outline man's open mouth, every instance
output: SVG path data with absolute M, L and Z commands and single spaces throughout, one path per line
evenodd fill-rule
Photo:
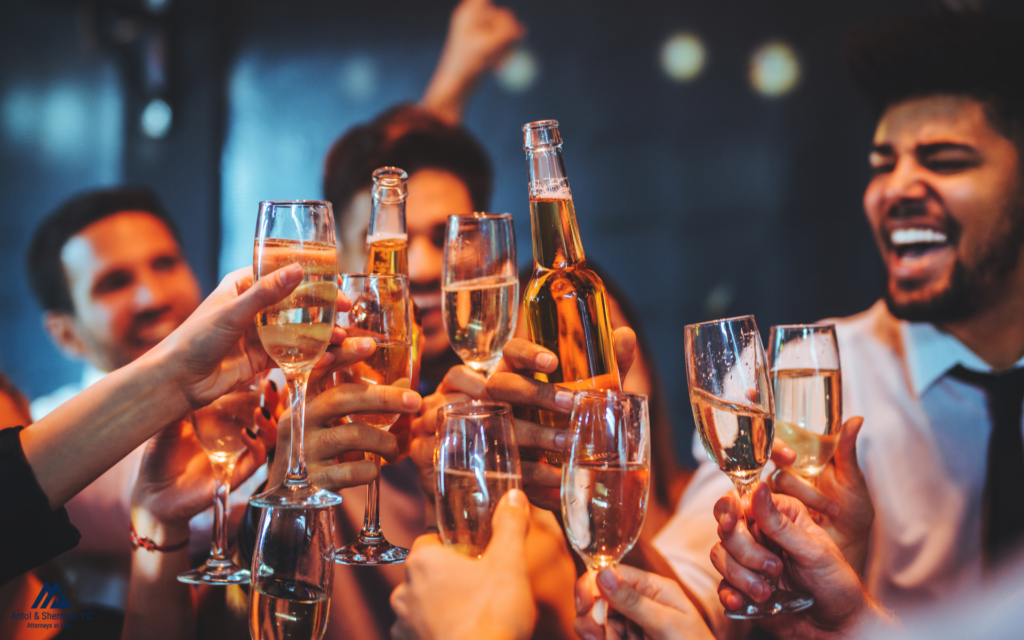
M 918 227 L 914 228 L 904 228 L 891 231 L 889 237 L 889 243 L 895 253 L 901 258 L 915 258 L 950 245 L 948 235 L 941 231 L 930 228 Z
M 903 284 L 903 288 L 916 288 L 942 276 L 955 263 L 956 257 L 955 239 L 949 231 L 926 225 L 905 225 L 898 228 L 888 228 L 886 242 L 889 248 L 888 266 L 890 277 Z

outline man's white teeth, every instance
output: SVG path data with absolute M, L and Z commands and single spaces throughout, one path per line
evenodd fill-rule
M 910 228 L 912 229 L 902 229 L 896 230 L 891 233 L 891 243 L 895 246 L 929 243 L 943 243 L 947 242 L 947 237 L 944 233 L 930 229 Z

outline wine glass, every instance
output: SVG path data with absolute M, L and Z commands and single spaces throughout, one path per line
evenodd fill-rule
M 253 559 L 249 606 L 249 628 L 252 639 L 315 640 L 322 639 L 327 626 L 333 577 L 334 527 L 334 511 L 328 508 L 279 508 L 265 508 L 259 526 Z
M 570 543 L 583 560 L 592 578 L 602 569 L 616 566 L 637 541 L 646 515 L 650 481 L 650 434 L 648 400 L 645 395 L 609 390 L 584 390 L 575 392 L 569 426 L 572 435 L 562 464 L 561 495 L 563 524 Z M 595 604 L 593 617 L 603 625 L 608 606 L 600 597 Z
M 450 343 L 463 362 L 474 370 L 489 376 L 502 357 L 503 346 L 514 334 L 518 313 L 519 287 L 515 237 L 511 215 L 475 213 L 471 215 L 451 215 L 447 218 L 442 276 L 442 302 L 443 320 Z
M 770 329 L 769 359 L 775 406 L 776 434 L 797 453 L 797 458 L 791 467 L 796 473 L 814 483 L 834 454 L 842 425 L 842 393 L 840 360 L 834 325 L 779 325 Z
M 747 502 L 771 453 L 774 434 L 774 404 L 764 352 L 753 315 L 685 326 L 684 332 L 685 354 L 690 401 L 701 442 L 712 461 L 729 476 L 742 499 Z M 736 619 L 756 619 L 805 609 L 815 603 L 812 596 L 793 592 L 777 586 L 774 580 L 765 577 L 772 589 L 772 596 L 764 603 L 745 602 L 743 608 L 735 611 L 727 610 L 725 616 Z M 761 537 L 756 526 L 750 523 L 751 534 L 761 543 Z
M 376 343 L 376 350 L 368 359 L 335 371 L 334 383 L 355 383 L 388 385 L 410 389 L 412 372 L 412 336 L 411 309 L 407 276 L 379 274 L 341 274 L 340 279 L 341 292 L 353 303 L 350 311 L 338 314 L 338 325 L 344 329 L 349 337 L 372 337 Z M 369 454 L 377 466 L 378 476 L 369 484 L 364 523 L 358 539 L 337 551 L 335 561 L 341 564 L 356 565 L 394 564 L 404 562 L 408 549 L 392 545 L 384 538 L 379 519 L 379 483 L 380 457 L 376 454 Z M 399 413 L 358 413 L 343 417 L 342 422 L 361 422 L 387 431 L 397 420 Z
M 209 458 L 214 476 L 214 515 L 213 538 L 210 555 L 202 566 L 178 575 L 178 581 L 195 584 L 245 584 L 250 582 L 250 571 L 235 564 L 227 554 L 227 520 L 229 507 L 230 481 L 235 466 L 240 456 L 247 450 L 240 434 L 242 429 L 251 428 L 255 423 L 255 413 L 260 409 L 261 395 L 259 385 L 263 375 L 259 375 L 234 392 L 222 396 L 209 405 L 192 413 L 190 417 L 197 439 Z
M 308 479 L 303 448 L 305 393 L 311 370 L 330 344 L 336 309 L 338 256 L 331 203 L 319 201 L 260 202 L 254 250 L 254 280 L 259 279 L 289 264 L 298 263 L 303 268 L 303 281 L 286 299 L 260 312 L 256 317 L 257 331 L 263 346 L 285 374 L 291 398 L 291 434 L 289 463 L 285 480 L 278 486 L 249 500 L 256 507 L 323 507 L 341 504 L 341 496 L 316 487 Z
M 437 525 L 444 544 L 470 557 L 481 557 L 490 541 L 492 516 L 501 497 L 510 490 L 523 487 L 518 450 L 515 439 L 511 405 L 501 402 L 471 401 L 443 406 L 438 413 L 437 444 L 435 459 Z

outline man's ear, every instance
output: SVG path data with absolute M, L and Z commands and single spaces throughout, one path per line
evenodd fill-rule
M 67 312 L 55 311 L 45 311 L 43 317 L 43 326 L 53 341 L 64 354 L 74 359 L 87 361 L 89 352 L 88 347 L 79 334 L 73 316 Z

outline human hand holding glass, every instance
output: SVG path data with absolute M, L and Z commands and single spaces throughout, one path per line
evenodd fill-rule
M 699 436 L 708 456 L 733 482 L 741 498 L 747 502 L 770 455 L 774 436 L 774 401 L 768 378 L 767 363 L 753 315 L 686 326 L 684 330 L 685 353 L 690 400 Z M 737 619 L 753 619 L 805 609 L 814 603 L 813 597 L 782 589 L 770 581 L 771 592 L 764 602 L 745 602 L 739 610 L 726 610 L 726 616 Z
M 366 359 L 341 368 L 335 372 L 335 383 L 357 383 L 392 386 L 406 389 L 410 388 L 412 373 L 412 324 L 408 280 L 407 276 L 376 274 L 342 274 L 339 279 L 342 293 L 353 303 L 349 312 L 338 313 L 337 323 L 351 337 L 373 338 L 376 344 L 375 351 Z M 336 551 L 335 561 L 342 564 L 371 565 L 403 562 L 409 550 L 391 544 L 385 539 L 379 522 L 379 455 L 370 454 L 378 469 L 377 477 L 369 484 L 364 524 L 357 540 Z M 344 415 L 341 422 L 360 422 L 385 430 L 389 429 L 400 416 L 396 413 L 375 413 L 366 412 Z
M 334 509 L 285 507 L 264 509 L 254 550 L 248 615 L 250 635 L 253 639 L 321 640 L 327 627 L 333 576 L 334 530 Z
M 443 406 L 438 412 L 435 462 L 437 523 L 443 544 L 471 557 L 481 558 L 490 541 L 492 517 L 499 501 L 510 489 L 522 489 L 522 478 L 514 431 L 511 406 L 505 403 L 473 401 Z
M 519 287 L 515 237 L 511 214 L 476 214 L 469 215 L 450 215 L 447 220 L 442 275 L 442 302 L 443 320 L 450 343 L 463 362 L 477 372 L 489 377 L 502 357 L 502 348 L 514 333 L 518 315 Z
M 253 270 L 255 281 L 285 265 L 298 262 L 303 270 L 303 281 L 285 300 L 263 310 L 256 317 L 257 331 L 263 346 L 285 374 L 291 397 L 291 440 L 288 473 L 280 486 L 252 498 L 252 504 L 259 507 L 322 507 L 340 504 L 342 497 L 313 486 L 308 478 L 303 455 L 303 433 L 306 386 L 313 366 L 324 354 L 332 339 L 337 299 L 337 254 L 334 219 L 330 203 L 317 201 L 260 202 L 255 242 Z
M 571 437 L 562 468 L 561 495 L 563 524 L 571 545 L 584 561 L 593 580 L 600 570 L 617 565 L 639 539 L 646 513 L 650 482 L 650 429 L 647 396 L 607 390 L 591 390 L 575 392 L 569 426 Z M 607 603 L 601 599 L 591 610 L 597 624 L 604 624 L 607 614 Z
M 256 414 L 261 408 L 261 375 L 246 383 L 243 387 L 216 400 L 209 405 L 192 413 L 190 419 L 200 445 L 209 457 L 214 479 L 214 517 L 213 538 L 210 555 L 203 565 L 193 570 L 178 575 L 178 581 L 196 584 L 247 584 L 251 575 L 249 569 L 236 566 L 227 553 L 227 521 L 229 506 L 230 480 L 237 461 L 247 448 L 241 436 L 243 430 L 251 430 L 256 421 Z

